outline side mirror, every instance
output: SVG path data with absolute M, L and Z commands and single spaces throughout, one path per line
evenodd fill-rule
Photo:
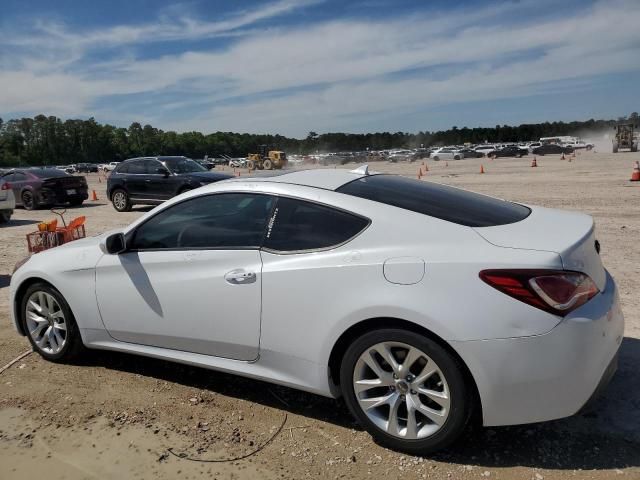
M 167 169 L 163 167 L 159 167 L 156 171 L 157 173 L 163 175 L 165 178 L 169 176 L 170 174 L 171 173 Z
M 106 238 L 105 243 L 105 247 L 106 253 L 110 254 L 115 255 L 122 253 L 126 251 L 126 242 L 125 237 L 123 233 L 114 233 Z

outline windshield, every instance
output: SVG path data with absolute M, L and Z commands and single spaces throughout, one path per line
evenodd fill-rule
M 193 160 L 185 157 L 170 157 L 162 159 L 169 170 L 173 173 L 177 174 L 181 174 L 199 172 L 205 172 L 208 170 Z
M 33 169 L 28 172 L 40 178 L 66 177 L 70 175 L 60 170 L 56 169 Z

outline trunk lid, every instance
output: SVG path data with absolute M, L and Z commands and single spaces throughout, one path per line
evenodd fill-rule
M 499 247 L 555 252 L 561 257 L 564 269 L 587 273 L 602 292 L 606 285 L 606 273 L 599 254 L 596 248 L 595 229 L 594 222 L 591 216 L 581 213 L 536 207 L 531 207 L 531 215 L 519 222 L 505 225 L 488 227 L 475 227 L 474 230 L 488 242 Z

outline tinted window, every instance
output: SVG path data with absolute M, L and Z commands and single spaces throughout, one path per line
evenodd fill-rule
M 199 164 L 193 160 L 185 157 L 163 157 L 162 159 L 169 170 L 174 173 L 179 174 L 207 171 L 206 169 Z
M 28 179 L 28 176 L 24 173 L 20 172 L 14 172 L 12 181 L 16 182 L 29 180 Z
M 14 181 L 14 173 L 8 173 L 2 177 L 2 181 L 9 182 Z
M 358 216 L 328 207 L 308 202 L 286 198 L 280 198 L 274 212 L 273 220 L 265 240 L 265 247 L 277 251 L 296 251 L 326 248 L 338 245 L 352 238 L 368 225 L 368 220 Z
M 50 178 L 65 177 L 69 176 L 67 173 L 60 170 L 54 169 L 35 169 L 30 171 L 32 174 L 40 178 Z
M 117 173 L 128 173 L 129 166 L 129 162 L 125 162 L 121 163 L 114 168 L 114 172 Z
M 266 195 L 240 194 L 231 193 L 197 197 L 177 204 L 159 213 L 140 226 L 135 233 L 132 243 L 132 249 L 216 248 L 228 248 L 259 247 L 262 242 L 274 198 Z
M 145 161 L 143 160 L 135 160 L 137 161 L 128 162 L 128 168 L 127 173 L 132 174 L 146 174 L 147 172 L 145 165 Z
M 399 176 L 389 175 L 371 175 L 348 183 L 337 189 L 338 192 L 347 194 L 391 205 L 458 224 L 473 227 L 480 227 L 500 225 L 518 222 L 528 216 L 530 212 L 528 208 L 517 204 L 435 183 L 415 180 Z
M 162 164 L 159 161 L 155 160 L 145 160 L 144 163 L 145 173 L 150 174 L 158 174 L 158 169 L 160 168 L 164 168 Z

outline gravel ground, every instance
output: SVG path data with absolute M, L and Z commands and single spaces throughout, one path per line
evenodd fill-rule
M 619 370 L 607 391 L 589 413 L 543 424 L 472 430 L 450 450 L 429 458 L 410 457 L 381 448 L 355 424 L 341 402 L 230 375 L 122 354 L 92 351 L 80 364 L 62 365 L 45 362 L 36 355 L 26 357 L 0 375 L 0 478 L 31 478 L 41 474 L 49 479 L 122 478 L 379 478 L 412 478 L 585 479 L 640 478 L 640 280 L 640 183 L 629 183 L 633 161 L 640 159 L 639 154 L 623 153 L 617 155 L 583 152 L 570 162 L 554 156 L 538 157 L 538 169 L 530 168 L 531 158 L 439 162 L 427 161 L 426 180 L 454 185 L 516 201 L 587 212 L 596 218 L 604 263 L 617 280 L 627 325 Z M 9 225 L 0 229 L 0 367 L 28 348 L 27 340 L 15 334 L 8 315 L 8 282 L 14 263 L 26 255 L 25 234 L 34 230 L 38 221 L 53 218 L 49 211 L 18 210 Z M 67 213 L 67 219 L 86 214 L 88 235 L 128 224 L 148 209 L 138 208 L 129 213 L 117 213 L 105 200 L 105 182 L 92 173 L 88 180 L 100 199 Z M 370 165 L 373 170 L 415 176 L 423 162 L 390 164 L 381 162 Z M 219 459 L 238 457 L 253 451 L 274 435 L 286 419 L 283 429 L 263 450 L 244 460 L 219 463 L 203 463 L 180 458 Z M 481 163 L 486 173 L 478 174 Z

